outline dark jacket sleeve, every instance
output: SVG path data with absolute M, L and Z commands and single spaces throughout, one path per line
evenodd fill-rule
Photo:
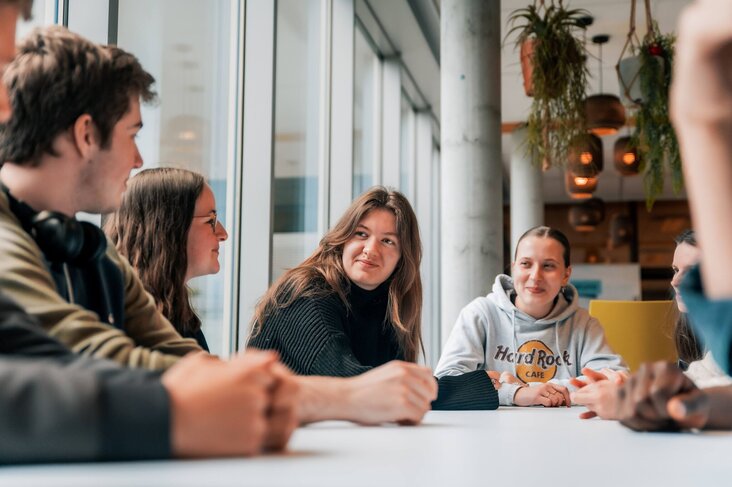
M 75 356 L 68 348 L 55 339 L 49 336 L 40 326 L 33 317 L 29 315 L 21 308 L 4 295 L 0 294 L 0 356 L 7 355 L 17 357 L 38 357 L 45 358 L 54 357 L 64 359 Z
M 169 400 L 157 373 L 123 368 L 112 362 L 77 356 L 51 337 L 30 317 L 8 299 L 0 295 L 0 391 L 0 463 L 107 460 L 166 458 L 170 456 L 170 429 Z
M 261 349 L 269 349 L 278 351 L 282 362 L 298 374 L 309 375 L 348 377 L 358 375 L 371 369 L 371 367 L 362 365 L 355 356 L 350 346 L 349 340 L 345 332 L 345 315 L 336 295 L 323 298 L 305 298 L 296 300 L 293 304 L 279 311 L 265 321 L 260 331 L 250 339 L 249 346 Z
M 82 358 L 65 367 L 51 361 L 1 357 L 0 362 L 0 388 L 4 393 L 0 396 L 0 463 L 108 460 L 166 458 L 170 456 L 168 397 L 158 378 L 149 373 L 112 367 L 99 370 L 94 360 Z
M 493 410 L 498 408 L 498 394 L 492 382 L 484 370 L 477 370 L 457 376 L 444 376 L 438 380 L 438 397 L 432 404 L 432 410 Z

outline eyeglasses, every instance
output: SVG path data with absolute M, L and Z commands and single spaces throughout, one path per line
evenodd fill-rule
M 218 219 L 216 211 L 212 211 L 212 212 L 206 215 L 202 215 L 196 216 L 195 214 L 193 218 L 209 218 L 210 220 L 206 222 L 206 223 L 210 225 L 214 234 L 216 234 L 217 228 Z

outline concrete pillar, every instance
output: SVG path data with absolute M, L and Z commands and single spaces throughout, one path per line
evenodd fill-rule
M 533 227 L 544 224 L 544 205 L 541 166 L 533 163 L 525 149 L 526 127 L 515 129 L 511 136 L 512 151 L 510 163 L 510 210 L 511 232 L 511 259 L 515 251 L 518 240 L 523 233 Z
M 441 7 L 441 176 L 442 183 L 441 206 L 441 322 L 443 343 L 447 338 L 461 309 L 474 298 L 488 292 L 496 275 L 502 271 L 503 261 L 501 135 L 500 50 L 501 38 L 499 1 L 472 0 L 442 0 Z

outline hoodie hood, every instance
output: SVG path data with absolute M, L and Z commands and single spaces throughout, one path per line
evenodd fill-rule
M 579 307 L 579 298 L 577 290 L 573 285 L 569 284 L 565 287 L 564 292 L 560 292 L 552 309 L 545 317 L 537 319 L 518 309 L 511 300 L 511 296 L 515 294 L 514 283 L 512 277 L 504 274 L 501 274 L 497 276 L 492 289 L 492 293 L 487 296 L 500 310 L 510 316 L 515 316 L 516 322 L 516 326 L 520 328 L 524 325 L 531 325 L 534 327 L 541 328 L 554 325 L 569 318 L 576 312 Z
M 570 378 L 580 376 L 583 366 L 598 370 L 606 367 L 621 371 L 625 368 L 619 356 L 615 355 L 606 343 L 602 327 L 587 311 L 579 306 L 578 291 L 570 284 L 560 293 L 548 315 L 538 320 L 519 310 L 511 301 L 511 295 L 515 292 L 512 277 L 505 275 L 498 275 L 490 294 L 475 299 L 462 310 L 446 344 L 436 370 L 437 377 L 464 374 L 479 369 L 509 373 L 527 384 L 553 382 L 571 388 Z M 503 383 L 498 391 L 500 405 L 511 405 L 519 384 Z

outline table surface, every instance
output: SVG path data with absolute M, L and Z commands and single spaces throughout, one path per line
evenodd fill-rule
M 633 432 L 612 421 L 577 419 L 583 408 L 501 408 L 496 411 L 430 412 L 421 426 L 362 427 L 345 422 L 325 422 L 298 429 L 294 434 L 287 452 L 246 459 L 235 459 L 48 465 L 0 468 L 0 485 L 88 486 L 143 485 L 195 486 L 210 485 L 304 486 L 413 486 L 496 485 L 625 486 L 634 485 L 661 486 L 732 485 L 732 432 L 644 433 Z

